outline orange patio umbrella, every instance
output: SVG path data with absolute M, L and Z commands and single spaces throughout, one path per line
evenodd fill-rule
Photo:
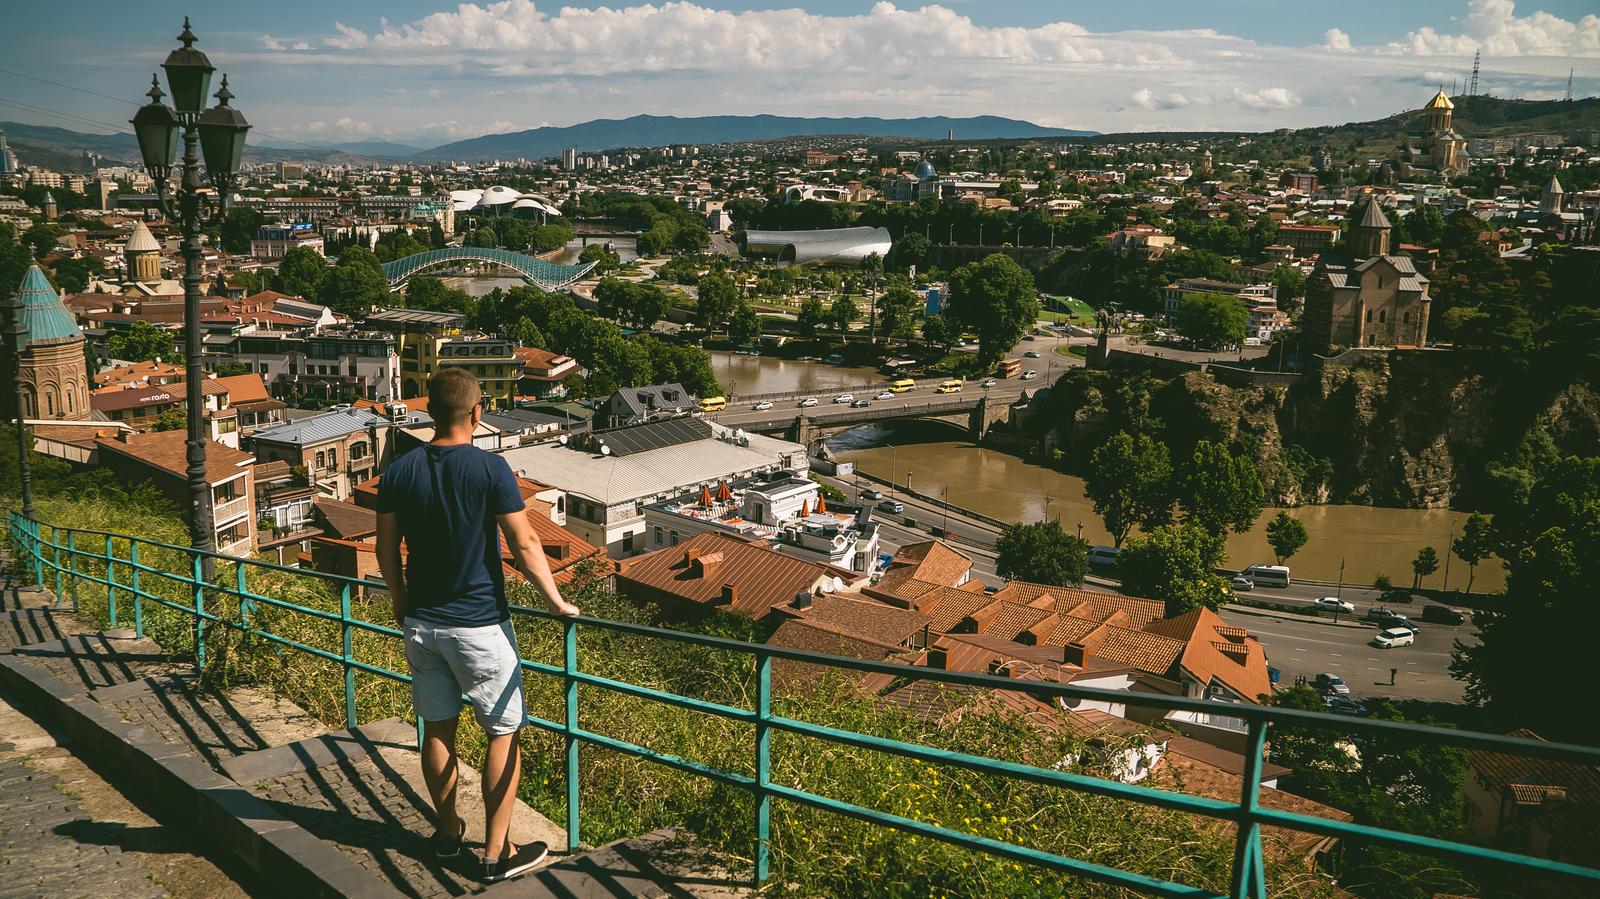
M 800 515 L 801 518 L 809 517 L 810 514 L 809 501 L 804 501 Z
M 709 489 L 703 485 L 702 488 L 699 501 L 701 506 L 710 506 L 712 503 L 712 498 Z
M 732 500 L 731 492 L 726 481 L 721 481 L 719 485 L 717 496 L 718 501 L 726 502 Z
M 819 514 L 827 512 L 825 496 L 819 492 L 818 504 L 817 505 L 816 510 Z

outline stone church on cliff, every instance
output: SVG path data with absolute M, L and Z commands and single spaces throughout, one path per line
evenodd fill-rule
M 1355 225 L 1350 228 L 1346 253 L 1323 252 L 1307 282 L 1302 328 L 1307 354 L 1327 355 L 1336 347 L 1420 347 L 1425 345 L 1431 301 L 1428 293 L 1429 281 L 1414 266 L 1410 257 L 1390 255 L 1391 225 L 1376 202 L 1369 202 Z

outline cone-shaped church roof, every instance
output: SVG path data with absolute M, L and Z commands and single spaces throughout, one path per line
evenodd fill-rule
M 160 251 L 161 247 L 143 221 L 138 221 L 135 226 L 127 242 L 124 253 Z
M 1454 109 L 1453 104 L 1441 89 L 1425 108 L 1431 109 L 1435 108 Z
M 20 285 L 18 295 L 22 305 L 20 312 L 22 322 L 26 328 L 29 344 L 61 342 L 81 337 L 82 333 L 73 316 L 52 288 L 39 266 L 35 264 L 29 268 Z
M 1547 195 L 1552 194 L 1563 194 L 1564 190 L 1556 176 L 1552 176 L 1551 180 L 1544 189 L 1543 193 Z
M 1369 201 L 1361 219 L 1356 227 L 1380 229 L 1391 229 L 1391 224 L 1384 215 L 1376 201 Z

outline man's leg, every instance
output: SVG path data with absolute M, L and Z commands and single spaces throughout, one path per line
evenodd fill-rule
M 486 813 L 486 835 L 485 858 L 499 859 L 509 857 L 514 850 L 509 841 L 509 831 L 520 773 L 520 754 L 517 733 L 489 735 L 482 784 Z
M 458 768 L 455 748 L 458 719 L 449 719 L 442 721 L 424 721 L 424 743 L 421 751 L 423 775 L 437 814 L 439 832 L 453 838 L 463 830 L 464 825 L 459 818 L 456 805 Z

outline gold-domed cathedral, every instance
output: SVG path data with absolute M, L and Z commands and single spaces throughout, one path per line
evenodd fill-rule
M 1466 148 L 1466 139 L 1454 130 L 1452 122 L 1454 105 L 1441 89 L 1423 109 L 1423 130 L 1406 134 L 1394 157 L 1396 174 L 1403 177 L 1431 174 L 1447 177 L 1463 174 L 1467 171 L 1470 161 Z
M 28 269 L 19 288 L 20 316 L 27 333 L 26 347 L 22 354 L 20 377 L 23 388 L 24 416 L 31 420 L 79 421 L 90 419 L 89 380 L 85 355 L 85 338 L 74 317 L 52 288 L 37 264 Z M 15 391 L 3 391 L 7 417 L 14 416 Z

